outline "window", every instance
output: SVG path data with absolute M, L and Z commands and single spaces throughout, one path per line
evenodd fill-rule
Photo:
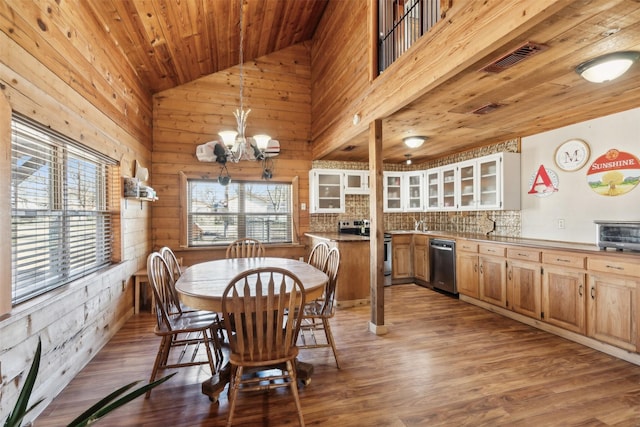
M 292 183 L 233 182 L 224 187 L 216 181 L 203 179 L 187 179 L 187 212 L 188 246 L 193 247 L 227 244 L 238 238 L 247 237 L 258 239 L 264 243 L 292 243 L 293 228 L 292 223 Z
M 12 164 L 11 187 L 12 231 L 12 303 L 16 304 L 89 274 L 111 263 L 112 224 L 110 206 L 111 174 L 116 163 L 47 128 L 19 115 L 13 115 L 12 120 Z

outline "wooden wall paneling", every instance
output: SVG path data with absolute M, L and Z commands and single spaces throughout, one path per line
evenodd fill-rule
M 11 107 L 7 98 L 0 92 L 0 179 L 4 182 L 10 182 L 11 175 Z M 10 242 L 12 233 L 11 228 L 11 203 L 3 203 L 0 212 L 0 241 L 5 242 Z M 11 286 L 0 286 L 0 319 L 11 310 Z M 12 279 L 11 267 L 3 262 L 0 266 L 0 283 L 10 284 Z M 0 260 L 11 260 L 11 246 L 8 244 L 0 245 Z M 9 185 L 2 185 L 0 188 L 0 200 L 11 200 L 11 190 Z
M 180 217 L 180 173 L 217 179 L 221 166 L 216 163 L 199 162 L 195 155 L 197 145 L 219 138 L 217 132 L 225 128 L 236 129 L 233 111 L 239 107 L 239 66 L 226 70 L 154 95 L 153 162 L 151 173 L 154 189 L 158 192 L 159 200 L 153 204 L 153 246 L 157 248 L 166 245 L 175 249 L 180 247 L 180 225 L 175 219 Z M 308 172 L 311 166 L 310 127 L 311 115 L 310 62 L 308 45 L 300 44 L 244 64 L 244 108 L 252 110 L 247 122 L 247 135 L 263 132 L 280 141 L 281 154 L 274 158 L 274 177 L 289 180 L 299 177 L 299 201 L 308 204 Z M 243 162 L 226 164 L 233 180 L 260 180 L 262 173 L 262 162 Z M 309 215 L 300 215 L 300 236 L 308 229 Z M 185 257 L 193 260 L 198 257 Z
M 353 101 L 349 108 L 334 112 L 335 117 L 349 117 L 357 110 L 362 116 L 360 126 L 354 126 L 349 119 L 338 120 L 325 129 L 313 121 L 314 158 L 320 158 L 353 137 L 360 134 L 363 128 L 374 119 L 387 117 L 429 90 L 434 88 L 470 64 L 479 60 L 495 49 L 496 42 L 509 33 L 515 31 L 522 33 L 555 12 L 567 6 L 570 2 L 549 0 L 535 1 L 527 0 L 517 8 L 503 3 L 485 3 L 482 8 L 478 8 L 471 2 L 454 2 L 448 14 L 448 20 L 440 22 L 433 27 L 431 37 L 422 37 L 403 55 L 372 83 L 371 88 L 363 92 L 363 96 Z M 318 31 L 323 29 L 324 20 L 335 19 L 337 15 L 329 13 L 324 16 Z M 427 43 L 430 55 L 413 55 L 410 53 L 427 49 Z M 494 25 L 495 22 L 510 22 L 514 25 Z M 338 88 L 334 95 L 338 95 L 343 88 Z M 451 40 L 457 40 L 456 45 L 451 45 Z M 323 79 L 322 75 L 314 76 Z

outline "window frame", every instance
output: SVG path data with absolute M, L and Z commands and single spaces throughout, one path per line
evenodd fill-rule
M 14 112 L 10 118 L 8 149 L 11 154 L 9 161 L 9 217 L 11 238 L 10 299 L 13 307 L 87 277 L 114 264 L 121 253 L 117 247 L 119 228 L 120 167 L 117 161 L 25 116 Z M 14 237 L 22 218 L 33 216 L 39 209 L 42 213 L 36 215 L 34 225 L 55 217 L 60 218 L 59 225 L 66 229 L 70 227 L 75 232 L 65 231 L 57 241 L 51 234 L 39 232 L 37 241 L 46 243 L 49 248 L 61 248 L 55 258 L 56 262 L 51 264 L 51 258 L 45 256 L 46 270 L 59 272 L 58 278 L 45 273 L 37 273 L 32 266 L 33 260 L 20 267 L 22 272 L 27 271 L 27 280 L 21 283 L 19 292 L 16 278 L 19 252 L 25 253 L 18 245 L 22 245 Z M 43 209 L 18 205 L 12 200 L 16 183 L 14 179 L 24 172 L 14 168 L 14 150 L 26 150 L 32 144 L 39 144 L 50 149 L 54 156 L 49 159 L 43 154 L 42 160 L 48 169 L 49 180 L 45 189 L 37 192 L 51 199 L 51 205 Z M 87 200 L 81 196 L 81 187 L 95 185 L 87 193 L 89 197 L 87 204 L 82 203 Z M 21 136 L 14 132 L 14 126 L 25 126 L 26 132 Z M 93 251 L 75 251 L 80 243 L 84 249 L 87 243 Z M 83 184 L 81 178 L 92 178 Z M 35 190 L 32 183 L 28 191 Z M 34 288 L 25 293 L 24 288 Z M 40 140 L 38 134 L 45 135 Z M 81 172 L 87 166 L 86 173 Z M 36 254 L 36 260 L 41 257 Z
M 179 238 L 179 243 L 180 247 L 194 250 L 211 249 L 225 247 L 229 244 L 227 242 L 218 244 L 206 245 L 189 246 L 189 211 L 189 180 L 205 180 L 210 179 L 214 181 L 212 177 L 207 174 L 200 174 L 186 173 L 181 171 L 179 174 L 180 185 L 179 194 L 180 199 Z M 264 242 L 264 246 L 282 246 L 295 245 L 299 244 L 299 237 L 298 233 L 299 227 L 299 178 L 296 176 L 289 179 L 275 179 L 269 180 L 269 183 L 277 184 L 279 183 L 291 185 L 291 214 L 292 242 L 274 242 L 272 243 Z M 263 181 L 247 179 L 236 179 L 234 176 L 234 182 L 251 183 L 264 183 Z

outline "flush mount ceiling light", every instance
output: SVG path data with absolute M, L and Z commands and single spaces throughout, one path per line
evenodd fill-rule
M 406 145 L 411 148 L 415 148 L 419 147 L 425 142 L 426 138 L 427 137 L 421 136 L 410 136 L 412 137 L 407 137 L 403 139 L 403 140 L 405 144 Z
M 630 51 L 625 51 L 621 52 L 615 52 L 598 57 L 585 62 L 577 66 L 574 70 L 582 77 L 589 82 L 600 83 L 610 81 L 619 77 L 627 71 L 631 66 L 640 56 L 640 52 Z

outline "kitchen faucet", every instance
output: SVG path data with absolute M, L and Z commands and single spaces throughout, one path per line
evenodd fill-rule
M 412 217 L 412 218 L 414 222 L 414 230 L 417 231 L 425 231 L 426 229 L 426 224 L 424 220 L 424 219 L 417 220 L 415 217 Z M 422 230 L 420 230 L 420 227 L 422 227 Z

